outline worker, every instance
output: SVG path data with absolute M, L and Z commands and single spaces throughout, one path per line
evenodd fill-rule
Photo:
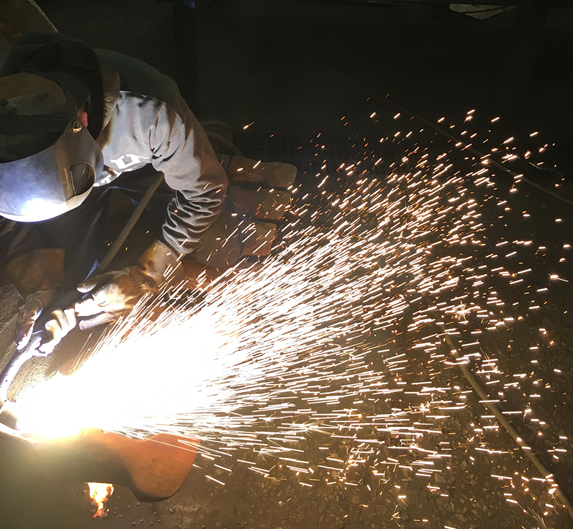
M 253 211 L 249 189 L 234 194 L 239 197 L 234 203 L 227 198 L 228 174 L 247 175 L 255 182 L 273 181 L 273 176 L 288 174 L 284 188 L 293 183 L 292 166 L 267 164 L 255 169 L 258 163 L 236 156 L 223 155 L 218 158 L 202 126 L 182 98 L 174 81 L 141 61 L 109 50 L 93 50 L 74 38 L 57 33 L 29 33 L 14 44 L 0 71 L 0 266 L 24 299 L 16 323 L 16 345 L 19 350 L 27 345 L 37 316 L 66 290 L 77 287 L 85 296 L 76 305 L 53 310 L 40 351 L 47 354 L 75 326 L 85 329 L 115 320 L 128 313 L 145 294 L 157 292 L 168 280 L 180 280 L 185 268 L 182 263 L 189 254 L 202 264 L 235 264 L 242 255 L 249 255 L 241 223 L 257 232 L 257 223 L 245 222 L 245 214 Z M 98 255 L 111 189 L 119 189 L 137 203 L 161 171 L 166 177 L 148 206 L 159 220 L 157 238 L 133 265 L 85 280 L 98 265 Z M 257 255 L 262 244 L 258 244 L 250 254 Z M 241 201 L 248 206 L 241 212 Z M 253 209 L 261 211 L 261 202 Z

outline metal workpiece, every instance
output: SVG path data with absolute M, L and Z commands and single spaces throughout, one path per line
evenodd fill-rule
M 87 429 L 70 438 L 47 441 L 33 437 L 0 423 L 0 436 L 4 438 L 3 448 L 11 452 L 15 458 L 34 466 L 37 470 L 38 477 L 49 477 L 68 481 L 110 483 L 127 486 L 138 500 L 149 502 L 164 500 L 174 495 L 180 488 L 192 467 L 199 445 L 199 440 L 162 434 L 146 439 L 130 439 L 120 435 L 95 429 Z

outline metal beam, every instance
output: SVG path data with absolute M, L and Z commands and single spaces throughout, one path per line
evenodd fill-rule
M 31 31 L 57 31 L 56 28 L 36 3 L 32 0 L 0 0 L 0 65 L 4 62 L 11 44 L 25 34 Z

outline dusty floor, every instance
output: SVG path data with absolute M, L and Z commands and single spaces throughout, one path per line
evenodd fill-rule
M 156 504 L 137 503 L 130 491 L 119 486 L 110 502 L 108 518 L 93 522 L 84 485 L 40 475 L 8 447 L 0 451 L 0 526 L 4 529 L 103 527 L 237 528 L 418 528 L 573 528 L 565 511 L 548 494 L 537 473 L 507 434 L 497 427 L 454 365 L 433 374 L 432 385 L 442 387 L 451 400 L 466 396 L 469 406 L 444 418 L 426 419 L 442 432 L 424 439 L 424 448 L 433 449 L 440 443 L 450 443 L 452 458 L 431 478 L 418 476 L 408 468 L 415 458 L 409 452 L 380 479 L 361 471 L 350 479 L 359 486 L 325 483 L 334 473 L 323 472 L 312 488 L 303 486 L 293 471 L 275 469 L 267 480 L 234 460 L 222 462 L 232 473 L 218 469 L 201 456 L 182 489 L 172 499 Z M 299 166 L 299 182 L 306 191 L 316 188 L 323 156 L 330 163 L 363 159 L 363 154 L 341 141 L 360 133 L 354 143 L 409 128 L 409 121 L 394 122 L 395 109 L 372 97 L 362 86 L 381 92 L 399 90 L 397 100 L 433 120 L 446 113 L 453 116 L 472 107 L 486 79 L 465 68 L 457 82 L 456 69 L 443 67 L 444 78 L 425 89 L 425 82 L 441 56 L 427 48 L 422 65 L 399 73 L 417 81 L 408 88 L 398 81 L 397 68 L 371 59 L 353 60 L 364 45 L 358 38 L 365 15 L 345 10 L 319 32 L 313 22 L 335 17 L 332 11 L 313 8 L 305 22 L 295 16 L 296 2 L 279 2 L 284 8 L 277 19 L 257 2 L 230 3 L 225 14 L 245 18 L 242 30 L 256 36 L 233 48 L 229 32 L 211 33 L 217 44 L 206 51 L 222 55 L 204 66 L 204 85 L 212 88 L 203 99 L 202 113 L 226 118 L 236 129 L 254 121 L 251 131 L 260 135 L 238 137 L 237 142 L 249 156 L 289 161 Z M 478 337 L 483 358 L 497 358 L 500 373 L 479 377 L 504 411 L 532 409 L 531 415 L 506 415 L 547 466 L 571 499 L 573 494 L 571 397 L 573 331 L 571 282 L 548 282 L 547 276 L 554 273 L 571 281 L 570 257 L 562 245 L 571 243 L 571 208 L 522 183 L 517 194 L 511 193 L 509 181 L 499 174 L 495 190 L 472 189 L 482 209 L 486 246 L 478 252 L 467 248 L 471 262 L 494 269 L 502 266 L 512 273 L 532 267 L 530 280 L 514 285 L 492 272 L 486 281 L 504 303 L 505 317 L 512 318 L 502 330 Z M 170 4 L 145 2 L 140 12 L 142 24 L 130 22 L 129 4 L 98 3 L 100 18 L 94 16 L 94 7 L 88 2 L 82 4 L 86 41 L 95 46 L 109 46 L 145 58 L 168 73 L 176 69 L 170 58 Z M 544 137 L 569 142 L 566 124 L 572 107 L 564 107 L 564 98 L 543 99 L 551 90 L 540 78 L 529 122 L 521 131 L 524 138 L 541 123 Z M 318 446 L 328 444 L 344 458 L 352 443 L 338 445 L 315 433 L 300 445 L 309 461 L 317 459 Z M 8 322 L 17 300 L 6 286 L 2 299 L 2 351 L 8 350 L 13 328 Z M 426 357 L 407 340 L 402 346 L 413 369 L 403 379 L 413 383 L 426 372 Z M 57 1 L 40 2 L 59 29 L 73 33 L 76 26 Z M 105 18 L 112 17 L 137 37 L 117 39 L 111 46 Z M 510 27 L 506 16 L 491 22 L 490 35 L 502 47 Z M 443 34 L 445 49 L 453 33 L 459 38 L 481 30 L 466 20 Z M 470 316 L 458 339 L 463 343 L 472 343 L 483 322 Z M 544 178 L 534 173 L 535 182 L 568 194 L 570 185 L 556 177 Z M 487 259 L 505 238 L 517 254 L 504 250 L 495 266 Z M 565 90 L 570 72 L 551 73 L 557 94 Z M 371 18 L 364 39 L 378 41 L 377 19 Z M 401 409 L 419 404 L 412 395 L 390 401 Z M 389 159 L 399 159 L 405 143 L 382 153 Z M 267 136 L 273 133 L 301 146 L 284 146 Z M 281 45 L 267 46 L 269 35 L 282 31 Z M 230 90 L 228 83 L 246 69 L 250 74 Z M 506 199 L 512 210 L 501 214 L 496 204 Z M 206 21 L 214 27 L 238 27 L 226 18 L 225 23 Z M 472 283 L 468 278 L 460 289 L 474 295 Z M 364 64 L 382 64 L 383 76 Z M 257 464 L 271 467 L 274 463 L 258 456 Z M 417 18 L 413 19 L 422 36 L 426 26 Z M 206 473 L 226 483 L 225 487 L 205 478 Z M 373 404 L 368 413 L 380 412 L 385 407 Z M 566 26 L 565 19 L 552 19 L 556 27 Z M 249 10 L 258 10 L 259 18 L 248 18 Z M 283 45 L 292 36 L 293 52 Z M 400 10 L 394 20 L 411 17 Z M 466 55 L 462 45 L 451 52 Z M 152 47 L 147 35 L 158 35 Z M 378 123 L 367 117 L 378 111 Z M 380 58 L 390 48 L 380 45 Z M 397 23 L 393 38 L 398 38 L 401 29 Z M 540 327 L 546 330 L 548 338 L 540 337 Z M 495 59 L 484 54 L 484 65 Z M 558 42 L 562 35 L 558 30 L 552 36 Z M 400 53 L 396 49 L 393 60 L 398 64 Z M 309 54 L 300 62 L 301 48 Z M 490 194 L 499 200 L 483 201 Z M 560 166 L 567 175 L 572 167 Z M 312 141 L 320 131 L 324 138 Z M 430 325 L 423 332 L 436 332 Z M 317 67 L 316 58 L 326 59 Z M 502 128 L 498 136 L 511 132 Z M 484 447 L 501 453 L 487 453 Z

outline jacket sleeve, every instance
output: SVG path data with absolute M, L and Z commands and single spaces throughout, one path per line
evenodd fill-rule
M 167 214 L 163 227 L 163 241 L 180 255 L 190 253 L 200 240 L 203 233 L 208 229 L 218 216 L 222 208 L 227 188 L 227 179 L 225 171 L 219 162 L 207 137 L 200 124 L 189 108 L 185 109 L 182 116 L 164 103 L 159 110 L 155 127 L 150 130 L 150 145 L 152 152 L 152 164 L 155 169 L 164 173 L 166 183 L 177 193 L 168 206 Z

